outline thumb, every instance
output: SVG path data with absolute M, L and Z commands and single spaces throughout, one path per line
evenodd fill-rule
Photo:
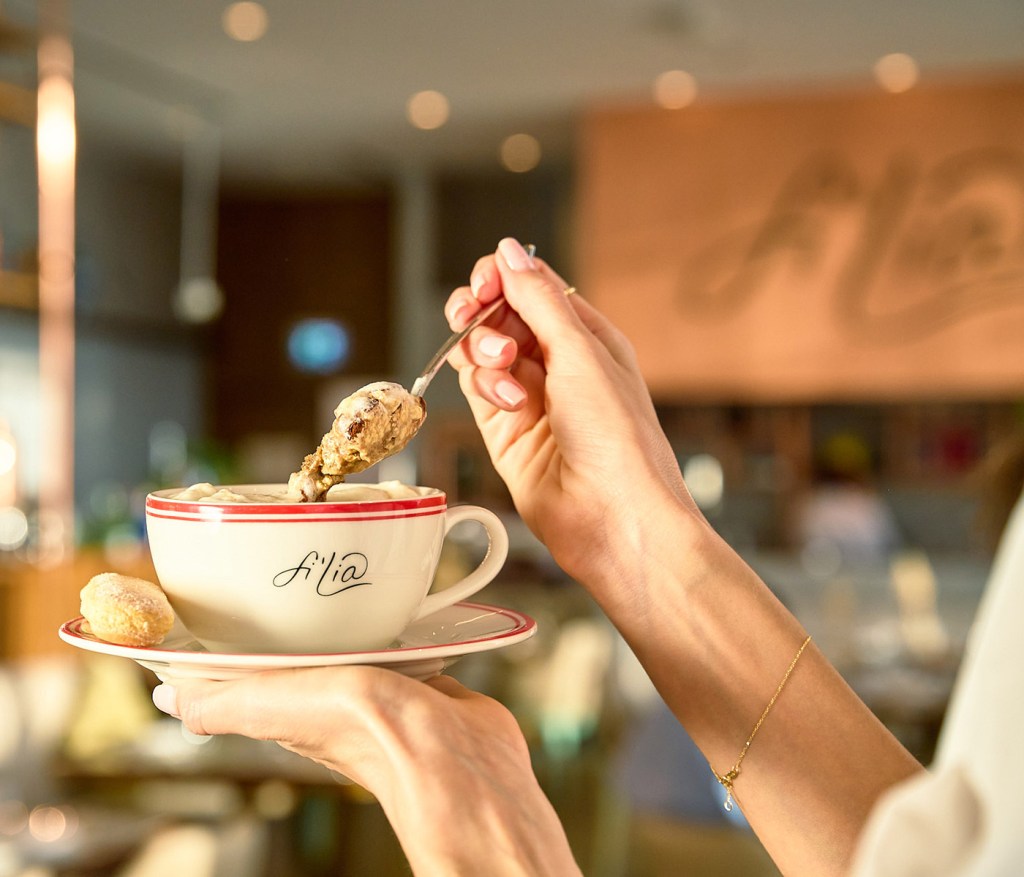
M 303 709 L 301 689 L 291 684 L 289 671 L 272 671 L 261 674 L 258 682 L 251 676 L 223 681 L 180 679 L 157 686 L 152 693 L 154 704 L 161 710 L 180 719 L 188 730 L 198 735 L 239 734 L 253 739 L 285 741 L 294 730 L 293 712 Z
M 153 702 L 161 711 L 180 719 L 187 729 L 193 733 L 206 736 L 228 733 L 240 733 L 251 736 L 244 728 L 252 722 L 237 707 L 238 698 L 231 682 L 217 682 L 186 680 L 177 680 L 173 683 L 163 682 L 152 691 Z
M 341 667 L 323 667 L 268 670 L 224 681 L 177 679 L 154 689 L 153 699 L 158 708 L 181 719 L 189 730 L 201 735 L 240 734 L 255 739 L 292 743 L 307 743 L 326 731 L 344 729 L 352 733 L 363 726 L 363 718 L 382 704 L 408 700 L 421 684 L 407 677 L 379 667 L 353 665 Z

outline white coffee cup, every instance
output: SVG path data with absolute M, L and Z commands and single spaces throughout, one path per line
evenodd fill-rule
M 184 626 L 209 651 L 236 653 L 328 653 L 379 649 L 388 646 L 410 623 L 476 593 L 496 576 L 508 555 L 508 537 L 497 515 L 472 504 L 449 507 L 443 491 L 417 487 L 415 497 L 319 503 L 198 501 L 173 498 L 182 488 L 153 492 L 146 498 L 146 522 L 151 553 L 159 582 Z M 437 593 L 429 593 L 445 537 L 455 525 L 468 521 L 479 523 L 488 534 L 489 548 L 482 562 L 464 578 Z M 244 485 L 227 488 L 238 495 L 281 494 L 285 485 Z

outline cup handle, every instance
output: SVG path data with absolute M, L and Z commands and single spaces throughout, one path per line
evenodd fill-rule
M 428 594 L 413 620 L 417 620 L 464 599 L 479 591 L 495 577 L 505 563 L 509 546 L 507 532 L 498 516 L 486 509 L 472 505 L 462 505 L 447 509 L 444 536 L 456 525 L 468 520 L 479 522 L 487 532 L 489 543 L 487 553 L 479 565 L 465 577 L 439 592 Z

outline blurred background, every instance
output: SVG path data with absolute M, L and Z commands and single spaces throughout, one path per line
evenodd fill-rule
M 288 875 L 409 873 L 388 825 L 368 794 L 270 744 L 190 738 L 148 701 L 155 677 L 127 660 L 78 653 L 57 639 L 57 626 L 78 614 L 78 591 L 94 573 L 110 569 L 151 577 L 141 508 L 147 490 L 181 484 L 283 481 L 320 439 L 340 398 L 371 380 L 410 382 L 447 334 L 441 304 L 505 234 L 530 243 L 630 335 L 689 484 L 709 519 L 779 593 L 870 707 L 927 764 L 1001 527 L 1021 487 L 1024 308 L 1024 4 L 1017 0 L 817 0 L 525 0 L 519 3 L 151 0 L 5 1 L 0 18 L 0 875 Z M 450 672 L 512 706 L 529 737 L 537 770 L 587 875 L 775 874 L 741 817 L 726 813 L 708 767 L 669 715 L 626 647 L 517 519 L 480 443 L 451 373 L 431 386 L 429 424 L 406 451 L 367 474 L 428 484 L 501 513 L 513 538 L 509 564 L 483 598 L 536 616 L 539 635 L 509 650 L 467 657 Z M 455 578 L 480 548 L 469 533 L 448 545 L 438 579 Z

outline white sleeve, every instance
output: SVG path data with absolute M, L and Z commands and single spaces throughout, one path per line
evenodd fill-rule
M 1007 526 L 969 639 L 940 737 L 935 762 L 930 771 L 892 789 L 877 804 L 860 841 L 852 874 L 856 877 L 919 875 L 938 877 L 1017 877 L 1024 872 L 1024 751 L 1020 743 L 1024 724 L 1024 498 L 1020 499 Z
M 851 877 L 905 877 L 909 875 L 928 875 L 932 877 L 957 877 L 973 871 L 972 863 L 980 848 L 983 836 L 983 810 L 977 791 L 963 770 L 951 768 L 926 773 L 896 787 L 880 800 L 859 843 Z

